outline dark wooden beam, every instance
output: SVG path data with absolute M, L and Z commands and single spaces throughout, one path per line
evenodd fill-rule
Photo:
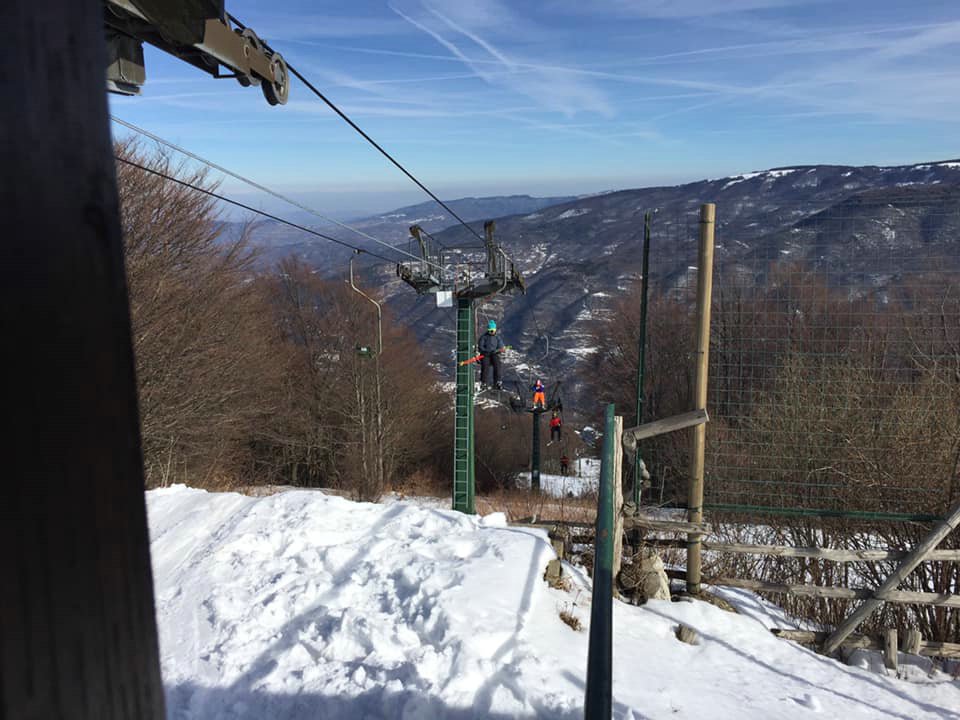
M 0 508 L 0 574 L 3 584 L 0 620 L 0 719 L 160 720 L 164 717 L 148 541 L 134 371 L 116 189 L 105 93 L 105 56 L 102 3 L 94 0 L 4 0 L 0 7 L 4 41 L 0 46 L 0 206 L 4 221 L 0 253 L 0 323 L 4 348 L 3 403 L 9 422 L 4 472 L 5 492 Z

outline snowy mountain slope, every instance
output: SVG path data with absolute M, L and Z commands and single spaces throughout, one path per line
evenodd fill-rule
M 589 621 L 587 579 L 575 571 L 572 592 L 549 589 L 541 577 L 552 552 L 543 532 L 503 527 L 502 516 L 480 519 L 399 502 L 386 505 L 360 504 L 310 491 L 290 491 L 262 498 L 208 493 L 179 486 L 147 493 L 164 680 L 170 720 L 228 720 L 546 718 L 581 719 L 588 635 L 565 626 L 557 615 L 564 608 Z M 960 717 L 960 686 L 941 675 L 914 684 L 835 663 L 770 635 L 760 612 L 736 616 L 704 603 L 652 602 L 641 608 L 617 604 L 615 612 L 614 717 L 619 718 L 808 718 L 819 712 L 825 717 L 918 719 Z M 683 645 L 673 637 L 678 620 L 693 626 L 702 634 L 698 646 Z
M 573 391 L 590 361 L 579 352 L 587 345 L 590 323 L 606 315 L 611 301 L 640 274 L 643 212 L 655 211 L 652 224 L 651 276 L 668 284 L 691 279 L 689 267 L 696 264 L 697 214 L 701 202 L 717 203 L 716 267 L 742 265 L 748 276 L 776 260 L 803 261 L 810 267 L 829 270 L 834 282 L 853 291 L 896 281 L 894 275 L 878 273 L 877 262 L 893 264 L 884 253 L 911 254 L 912 262 L 921 264 L 935 258 L 960 258 L 960 161 L 892 167 L 802 166 L 761 171 L 674 186 L 621 190 L 497 219 L 497 236 L 527 278 L 527 296 L 492 301 L 485 310 L 499 320 L 505 338 L 547 378 L 564 378 Z M 418 297 L 387 269 L 375 277 L 385 288 L 390 304 L 435 354 L 452 346 L 453 312 L 435 309 L 432 298 Z M 434 235 L 446 245 L 475 244 L 462 228 L 452 227 Z M 538 362 L 545 336 L 549 336 L 552 356 Z

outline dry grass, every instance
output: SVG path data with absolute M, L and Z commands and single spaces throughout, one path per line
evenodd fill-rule
M 595 521 L 597 502 L 596 497 L 589 495 L 577 498 L 556 498 L 522 489 L 509 489 L 487 494 L 476 499 L 477 513 L 504 512 L 512 523 L 524 520 L 534 520 L 538 522 L 581 522 L 592 525 Z
M 583 625 L 581 621 L 572 611 L 568 606 L 560 610 L 559 615 L 560 619 L 573 630 L 578 632 L 583 630 Z

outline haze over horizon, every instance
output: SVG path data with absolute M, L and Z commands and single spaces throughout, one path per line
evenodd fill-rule
M 255 30 L 437 194 L 445 198 L 509 194 L 570 195 L 692 181 L 779 166 L 803 164 L 897 165 L 957 158 L 960 121 L 960 6 L 931 0 L 830 3 L 823 0 L 650 0 L 595 0 L 587 5 L 569 0 L 533 0 L 521 4 L 495 0 L 361 0 L 323 14 L 305 0 L 282 0 L 266 9 L 252 0 L 232 0 L 226 9 Z M 111 97 L 111 112 L 208 158 L 344 219 L 424 201 L 424 195 L 295 79 L 288 106 L 269 108 L 258 91 L 212 78 L 147 47 L 147 82 L 140 98 Z M 230 180 L 223 189 L 249 201 L 251 197 Z

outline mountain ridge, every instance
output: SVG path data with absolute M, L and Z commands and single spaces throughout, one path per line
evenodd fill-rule
M 607 314 L 612 300 L 640 275 L 640 249 L 644 212 L 652 212 L 651 277 L 668 287 L 691 282 L 696 259 L 698 212 L 702 202 L 717 203 L 717 268 L 732 267 L 760 282 L 756 267 L 789 259 L 827 270 L 833 282 L 853 290 L 881 282 L 866 261 L 873 255 L 899 247 L 915 253 L 919 262 L 937 253 L 960 260 L 960 159 L 892 166 L 793 165 L 670 186 L 637 188 L 566 198 L 561 202 L 497 217 L 485 216 L 496 221 L 497 237 L 526 278 L 528 295 L 509 299 L 495 298 L 481 307 L 480 316 L 497 319 L 507 340 L 517 349 L 511 367 L 520 368 L 521 380 L 533 372 L 556 378 L 565 377 L 574 388 L 580 383 L 591 351 L 587 344 L 590 325 Z M 387 304 L 413 330 L 446 375 L 451 375 L 455 317 L 451 311 L 437 308 L 431 298 L 419 297 L 397 277 L 394 265 L 365 267 L 365 283 L 380 288 Z M 325 248 L 320 256 L 308 251 L 328 244 L 320 242 L 284 248 L 330 277 L 343 275 L 346 264 Z M 477 247 L 476 238 L 460 225 L 440 229 L 425 228 L 443 245 Z M 478 261 L 483 253 L 469 249 L 446 258 L 450 262 Z M 410 210 L 430 206 L 425 203 L 398 209 L 405 216 L 392 227 L 405 235 Z M 853 231 L 833 231 L 845 217 L 857 226 Z M 907 205 L 909 211 L 891 212 L 885 206 Z M 895 282 L 895 273 L 882 282 Z

